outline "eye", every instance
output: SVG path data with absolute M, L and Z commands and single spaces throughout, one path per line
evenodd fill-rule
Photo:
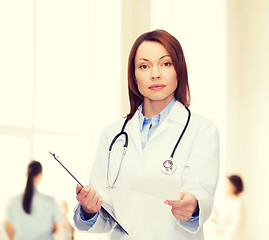
M 143 69 L 144 70 L 148 68 L 149 68 L 146 64 L 142 64 L 139 68 Z
M 163 66 L 168 67 L 172 65 L 172 63 L 170 62 L 165 62 L 164 61 Z

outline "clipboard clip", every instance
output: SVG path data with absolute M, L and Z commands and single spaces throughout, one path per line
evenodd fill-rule
M 60 165 L 74 178 L 72 179 L 75 179 L 77 183 L 81 185 L 83 189 L 84 186 L 80 183 L 80 181 L 78 181 L 78 179 L 66 168 L 64 164 L 60 161 L 59 156 L 58 156 L 54 153 L 50 151 L 49 152 Z

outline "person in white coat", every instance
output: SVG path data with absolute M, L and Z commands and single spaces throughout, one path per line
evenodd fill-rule
M 225 196 L 222 202 L 219 201 L 214 208 L 212 215 L 210 219 L 212 234 L 215 240 L 242 240 L 244 235 L 244 212 L 243 199 L 242 195 L 244 188 L 243 179 L 238 175 L 228 175 L 225 188 Z
M 96 233 L 111 232 L 110 239 L 132 239 L 139 240 L 143 239 L 152 240 L 160 239 L 203 240 L 203 224 L 208 218 L 212 210 L 213 200 L 219 173 L 219 141 L 218 132 L 213 122 L 189 111 L 190 98 L 187 69 L 184 55 L 180 44 L 177 39 L 164 30 L 156 30 L 141 35 L 135 42 L 130 52 L 128 68 L 128 81 L 130 105 L 130 112 L 125 119 L 121 119 L 105 129 L 101 136 L 89 184 L 83 188 L 78 184 L 76 189 L 78 204 L 74 214 L 74 224 L 81 231 Z M 180 183 L 180 188 L 174 199 L 160 199 L 149 194 L 142 193 L 132 188 L 132 181 L 134 177 L 142 179 L 160 180 L 164 182 L 171 180 Z M 123 151 L 126 140 L 128 140 L 128 147 Z M 158 190 L 161 191 L 172 186 L 168 185 Z M 104 210 L 104 206 L 109 209 L 110 215 Z M 115 137 L 118 133 L 122 133 L 116 140 Z M 118 224 L 113 220 L 112 216 L 117 219 Z

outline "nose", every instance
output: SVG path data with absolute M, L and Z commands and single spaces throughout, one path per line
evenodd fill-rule
M 154 66 L 152 69 L 152 78 L 151 76 L 152 80 L 159 79 L 161 78 L 161 75 L 160 70 L 158 66 Z

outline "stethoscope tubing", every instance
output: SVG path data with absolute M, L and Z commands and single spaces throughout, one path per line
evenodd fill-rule
M 120 133 L 117 134 L 112 141 L 109 147 L 108 161 L 107 172 L 107 178 L 108 188 L 114 188 L 115 184 L 116 183 L 120 173 L 121 167 L 123 160 L 124 157 L 126 153 L 126 150 L 128 146 L 128 135 L 124 130 L 127 123 L 129 119 L 127 118 L 126 118 Z M 121 135 L 124 135 L 125 137 L 125 142 L 123 146 L 123 151 L 122 156 L 120 162 L 119 168 L 115 179 L 114 180 L 112 184 L 111 185 L 109 180 L 110 170 L 110 158 L 113 146 L 116 141 Z
M 126 118 L 123 125 L 121 130 L 113 139 L 109 147 L 108 161 L 107 174 L 107 178 L 108 188 L 114 188 L 120 173 L 122 162 L 124 157 L 126 153 L 126 150 L 128 146 L 128 134 L 124 131 L 126 126 L 129 119 L 127 118 Z M 123 151 L 119 167 L 116 177 L 112 184 L 109 183 L 110 163 L 110 157 L 112 150 L 114 144 L 121 135 L 124 135 L 125 137 L 125 142 L 123 146 Z M 191 111 L 186 107 L 185 107 L 188 112 L 188 117 L 185 125 L 182 132 L 181 132 L 180 136 L 177 141 L 170 156 L 170 159 L 165 161 L 164 162 L 170 161 L 171 165 L 171 167 L 165 167 L 165 164 L 163 164 L 162 171 L 167 174 L 171 174 L 172 173 L 176 170 L 176 166 L 174 166 L 173 158 L 176 150 L 188 126 L 190 121 L 191 115 Z
M 186 107 L 185 107 L 188 112 L 188 118 L 185 125 L 183 130 L 176 144 L 175 145 L 173 150 L 170 156 L 170 159 L 173 159 L 174 154 L 184 134 L 189 124 L 189 123 L 191 116 L 191 111 Z
M 122 135 L 126 136 L 125 137 L 125 144 L 122 146 L 125 148 L 129 147 L 128 146 L 128 135 L 125 131 L 121 131 L 123 132 L 118 133 L 114 138 L 111 143 L 109 147 L 109 154 L 112 150 L 112 148 L 117 139 Z

